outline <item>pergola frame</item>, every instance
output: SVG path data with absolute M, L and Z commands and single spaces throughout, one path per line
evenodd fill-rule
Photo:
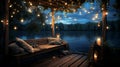
M 51 8 L 52 10 L 52 36 L 55 36 L 55 31 L 54 27 L 55 29 L 54 23 L 55 25 L 55 20 L 54 15 L 55 11 L 59 10 L 63 10 L 61 11 L 65 10 L 69 10 L 71 13 L 71 9 L 69 8 L 75 8 L 75 9 L 79 8 L 81 4 L 85 2 L 86 0 L 25 0 L 25 1 L 31 2 L 36 4 L 34 5 L 40 5 L 46 8 Z M 4 52 L 5 56 L 6 55 L 8 54 L 8 50 L 9 36 L 9 10 L 10 0 L 5 0 L 5 7 L 6 5 L 5 10 L 5 20 L 3 24 L 4 24 L 4 30 L 5 30 L 4 34 L 5 32 L 4 37 L 4 44 L 3 44 L 5 49 Z M 103 44 L 106 40 L 106 29 L 107 19 L 107 15 L 105 14 L 107 10 L 107 7 L 106 7 L 109 0 L 96 0 L 99 1 L 101 4 L 103 9 L 102 12 L 102 42 Z M 73 3 L 73 5 L 72 6 L 68 4 L 70 4 Z M 87 0 L 88 1 L 95 1 L 93 0 Z

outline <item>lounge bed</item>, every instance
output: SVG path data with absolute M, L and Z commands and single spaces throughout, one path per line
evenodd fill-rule
M 68 47 L 68 43 L 63 40 L 55 38 L 48 37 L 48 38 L 35 39 L 23 40 L 19 38 L 15 39 L 18 41 L 13 41 L 15 42 L 10 43 L 9 47 L 10 53 L 9 51 L 10 58 L 13 58 L 16 62 L 17 65 L 20 65 L 22 63 L 20 62 L 26 61 L 30 59 L 36 58 L 37 57 L 41 57 L 41 55 L 54 51 L 60 50 L 69 49 Z M 13 46 L 14 45 L 19 45 L 19 47 L 17 50 L 16 46 Z M 21 41 L 23 41 L 23 43 L 18 43 L 19 39 Z M 23 44 L 27 44 L 28 45 L 23 45 Z M 12 47 L 11 45 L 12 44 Z

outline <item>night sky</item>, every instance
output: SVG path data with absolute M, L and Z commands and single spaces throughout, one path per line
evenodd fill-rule
M 71 13 L 61 12 L 59 11 L 55 13 L 55 21 L 56 19 L 55 23 L 60 23 L 69 24 L 73 24 L 77 23 L 84 24 L 88 22 L 95 22 L 96 23 L 101 21 L 102 19 L 102 15 L 100 5 L 98 2 L 90 3 L 91 2 L 86 2 L 83 4 L 82 5 L 76 12 Z M 115 10 L 112 6 L 115 2 L 115 0 L 110 0 L 110 3 L 108 7 L 108 13 L 107 20 L 109 21 L 113 21 L 118 19 L 119 18 L 113 15 L 116 14 L 117 14 Z M 52 11 L 49 9 L 42 12 L 46 14 L 46 23 L 50 23 L 51 21 L 50 12 Z

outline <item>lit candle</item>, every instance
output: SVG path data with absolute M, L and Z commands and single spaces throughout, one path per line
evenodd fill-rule
M 96 61 L 98 56 L 96 55 L 98 54 L 94 53 L 94 60 Z
M 97 38 L 97 45 L 101 46 L 101 38 Z
M 59 39 L 60 38 L 60 34 L 57 34 L 57 38 Z
M 56 37 L 56 39 L 59 43 L 60 39 L 60 34 L 57 34 Z

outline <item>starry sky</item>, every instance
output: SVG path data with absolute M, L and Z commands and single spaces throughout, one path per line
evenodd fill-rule
M 95 22 L 96 23 L 101 21 L 102 19 L 102 15 L 100 5 L 101 4 L 95 1 L 94 3 L 86 2 L 83 4 L 82 5 L 76 12 L 70 13 L 57 11 L 55 14 L 55 23 L 71 24 L 76 24 L 77 23 L 84 24 L 88 22 Z M 113 21 L 119 19 L 116 17 L 112 15 L 116 14 L 116 12 L 114 8 L 112 6 L 115 2 L 115 0 L 110 0 L 110 3 L 108 7 L 108 11 L 107 20 L 109 21 Z M 42 12 L 46 14 L 46 23 L 50 24 L 51 22 L 51 10 L 49 9 Z

